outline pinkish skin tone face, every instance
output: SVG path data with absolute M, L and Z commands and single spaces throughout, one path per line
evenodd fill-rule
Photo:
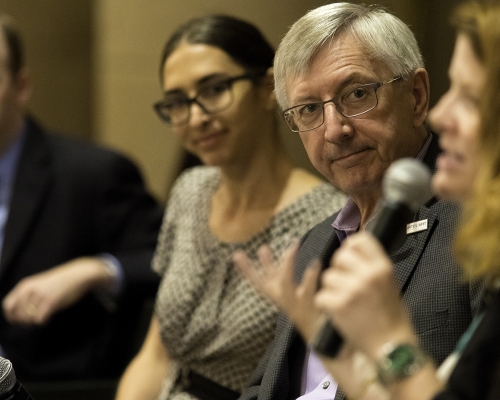
M 299 133 L 309 158 L 316 169 L 334 185 L 358 201 L 362 202 L 371 197 L 378 198 L 383 175 L 390 164 L 398 158 L 415 156 L 425 141 L 427 134 L 421 127 L 426 116 L 427 108 L 418 116 L 412 111 L 416 101 L 407 81 L 385 85 L 377 91 L 378 106 L 365 114 L 350 118 L 343 117 L 332 103 L 326 103 L 324 110 L 324 124 L 316 129 Z M 309 70 L 302 76 L 292 76 L 286 80 L 288 107 L 301 104 L 328 100 L 356 85 L 385 81 L 394 78 L 388 67 L 382 62 L 371 59 L 363 48 L 351 37 L 346 35 L 325 46 L 313 59 Z
M 476 56 L 469 39 L 461 33 L 457 38 L 449 70 L 451 84 L 449 89 L 431 111 L 429 117 L 432 126 L 440 135 L 440 142 L 443 152 L 437 163 L 438 169 L 433 179 L 433 189 L 441 197 L 450 200 L 463 201 L 471 194 L 477 169 L 477 144 L 480 121 L 479 101 L 485 77 L 485 71 L 483 66 Z
M 205 165 L 226 166 L 241 162 L 255 153 L 255 147 L 261 145 L 263 138 L 258 136 L 269 135 L 263 131 L 261 124 L 263 120 L 267 119 L 269 100 L 273 95 L 269 88 L 255 87 L 250 80 L 240 80 L 233 84 L 234 101 L 228 109 L 215 114 L 209 114 L 205 112 L 196 104 L 192 104 L 190 109 L 191 115 L 189 122 L 184 125 L 172 128 L 173 133 L 178 137 L 182 146 L 187 150 L 197 155 Z M 234 62 L 228 54 L 216 47 L 203 44 L 193 44 L 183 43 L 168 58 L 164 66 L 163 93 L 181 92 L 191 98 L 195 96 L 201 88 L 224 79 L 241 75 L 246 72 L 242 67 Z

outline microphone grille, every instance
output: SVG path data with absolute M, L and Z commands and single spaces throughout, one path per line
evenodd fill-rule
M 0 357 L 0 396 L 10 391 L 14 386 L 16 382 L 16 378 L 14 370 L 11 362 L 7 359 Z
M 416 212 L 420 207 L 424 203 L 431 198 L 432 194 L 430 185 L 431 177 L 431 173 L 427 166 L 415 159 L 411 158 L 403 158 L 392 163 L 384 175 L 383 184 L 383 194 L 385 199 L 405 203 L 412 211 Z

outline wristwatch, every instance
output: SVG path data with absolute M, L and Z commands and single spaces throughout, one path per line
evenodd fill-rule
M 390 344 L 386 345 L 385 354 L 377 363 L 378 377 L 379 382 L 384 386 L 387 386 L 391 384 L 404 379 L 413 375 L 429 362 L 430 362 L 430 358 L 417 346 L 405 343 L 396 345 Z

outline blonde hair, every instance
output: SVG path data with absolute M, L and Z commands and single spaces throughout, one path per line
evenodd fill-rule
M 470 39 L 479 60 L 483 63 L 486 73 L 485 86 L 482 92 L 481 105 L 481 126 L 478 136 L 479 140 L 478 155 L 479 165 L 473 194 L 464 206 L 462 223 L 455 242 L 455 252 L 468 277 L 472 279 L 488 276 L 500 276 L 500 51 L 500 0 L 495 0 L 478 2 L 469 2 L 458 8 L 452 20 L 458 32 L 466 34 Z

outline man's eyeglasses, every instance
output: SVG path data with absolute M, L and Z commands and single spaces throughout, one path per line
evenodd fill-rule
M 385 85 L 403 79 L 399 76 L 383 82 L 366 84 L 355 87 L 348 90 L 329 100 L 322 102 L 302 104 L 287 109 L 283 112 L 283 116 L 289 127 L 294 132 L 303 132 L 312 130 L 321 126 L 324 122 L 324 105 L 331 102 L 334 104 L 339 113 L 348 118 L 361 115 L 375 108 L 378 104 L 377 89 Z
M 153 105 L 156 112 L 161 120 L 170 126 L 179 126 L 187 123 L 190 119 L 191 105 L 195 102 L 206 114 L 213 114 L 221 112 L 230 107 L 234 100 L 234 96 L 232 88 L 234 82 L 241 80 L 255 79 L 263 74 L 259 74 L 251 73 L 229 78 L 213 83 L 199 91 L 195 97 L 189 98 L 184 95 L 180 95 L 159 101 Z

